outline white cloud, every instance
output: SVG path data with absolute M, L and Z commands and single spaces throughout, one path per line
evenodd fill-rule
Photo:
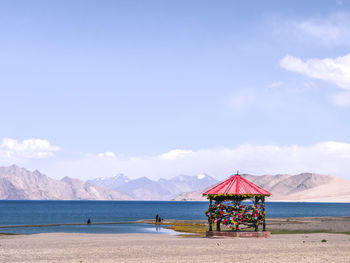
M 159 155 L 159 158 L 165 160 L 176 160 L 176 159 L 185 157 L 185 156 L 193 153 L 193 152 L 189 150 L 185 150 L 177 149 L 175 150 L 170 151 L 166 153 L 164 153 Z
M 294 174 L 304 172 L 314 172 L 324 174 L 331 174 L 341 176 L 350 180 L 350 144 L 342 142 L 321 142 L 316 144 L 308 146 L 292 145 L 283 146 L 275 145 L 258 145 L 246 144 L 233 148 L 224 147 L 220 148 L 201 149 L 196 151 L 182 150 L 176 150 L 166 153 L 154 156 L 130 157 L 119 157 L 115 159 L 102 159 L 96 156 L 89 156 L 68 162 L 55 162 L 55 166 L 45 171 L 49 175 L 58 178 L 62 177 L 62 174 L 85 179 L 103 176 L 105 177 L 113 175 L 120 172 L 132 178 L 137 178 L 143 176 L 155 179 L 162 177 L 167 178 L 182 174 L 195 175 L 204 172 L 219 179 L 223 179 L 238 170 L 242 173 L 249 173 L 258 175 L 283 173 Z
M 320 44 L 328 46 L 349 45 L 350 35 L 350 14 L 342 12 L 334 13 L 327 17 L 315 18 L 302 21 L 295 22 L 291 22 L 291 25 L 296 35 L 299 40 L 304 41 L 309 41 L 315 44 Z
M 340 88 L 346 89 L 350 90 L 350 54 L 342 57 L 333 58 L 317 59 L 309 59 L 304 61 L 299 58 L 294 57 L 289 55 L 285 56 L 280 62 L 281 67 L 287 70 L 296 72 L 312 78 L 326 81 L 336 85 Z
M 49 144 L 51 143 L 47 140 L 39 139 L 29 139 L 21 141 L 9 138 L 4 138 L 0 144 L 0 156 L 3 159 L 15 159 L 13 160 L 24 158 L 44 158 L 53 157 L 55 152 L 60 150 L 60 147 Z
M 110 158 L 114 159 L 112 158 L 116 158 L 116 157 L 115 153 L 111 152 L 103 152 L 105 153 L 100 153 L 99 152 L 98 157 L 102 159 Z

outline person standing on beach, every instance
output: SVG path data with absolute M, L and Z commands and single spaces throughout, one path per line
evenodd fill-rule
M 156 218 L 156 223 L 160 222 L 159 221 L 159 215 L 157 213 Z

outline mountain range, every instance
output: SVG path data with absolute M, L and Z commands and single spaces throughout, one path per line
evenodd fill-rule
M 36 170 L 32 172 L 14 165 L 7 167 L 0 167 L 0 199 L 11 200 L 128 200 L 133 199 L 129 196 L 106 188 L 99 187 L 82 181 L 77 179 L 66 177 L 60 180 L 53 179 L 43 174 Z
M 69 177 L 65 177 L 60 180 L 53 179 L 43 174 L 36 170 L 32 172 L 14 165 L 7 167 L 0 167 L 0 199 L 11 200 L 184 200 L 207 200 L 201 196 L 203 192 L 218 182 L 216 179 L 204 173 L 195 176 L 183 175 L 179 175 L 170 179 L 166 179 L 152 180 L 146 177 L 141 177 L 136 179 L 132 179 L 122 174 L 118 174 L 112 177 L 98 178 L 86 182 Z M 323 175 L 311 173 L 303 173 L 295 175 L 289 175 L 285 174 L 256 176 L 255 175 L 243 174 L 242 176 L 272 193 L 272 196 L 267 199 L 270 201 L 298 201 L 321 202 L 350 202 L 350 181 L 331 175 Z
M 88 183 L 99 186 L 105 187 L 115 191 L 129 195 L 135 200 L 170 200 L 177 197 L 179 195 L 184 192 L 196 191 L 213 184 L 217 183 L 218 181 L 204 173 L 202 173 L 196 176 L 181 175 L 168 179 L 160 179 L 156 181 L 150 179 L 146 177 L 142 177 L 137 179 L 132 180 L 124 175 L 123 174 L 119 174 L 113 177 L 105 178 L 98 178 L 93 180 L 89 180 Z
M 272 193 L 272 196 L 267 199 L 269 201 L 292 201 L 315 202 L 350 202 L 350 181 L 331 175 L 323 175 L 312 173 L 303 173 L 295 175 L 289 175 L 285 174 L 257 176 L 245 174 L 241 175 L 248 180 Z M 204 188 L 201 190 L 179 194 L 174 200 L 182 200 L 194 201 L 207 200 L 201 194 L 208 188 Z

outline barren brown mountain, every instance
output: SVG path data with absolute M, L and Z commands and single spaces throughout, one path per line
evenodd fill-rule
M 244 174 L 242 176 L 247 179 L 269 191 L 274 195 L 268 198 L 269 201 L 294 201 L 317 202 L 350 202 L 350 181 L 331 175 L 323 175 L 311 173 L 303 173 L 296 175 L 289 175 L 285 174 L 256 176 L 252 175 Z M 201 196 L 205 189 L 194 192 L 183 193 L 173 200 L 207 200 Z
M 0 167 L 0 199 L 13 200 L 84 200 L 82 199 L 91 200 L 124 200 L 131 199 L 129 196 L 107 189 L 95 186 L 76 179 L 66 177 L 61 180 L 55 180 L 37 171 L 31 172 L 23 168 L 21 168 L 15 165 L 8 167 Z

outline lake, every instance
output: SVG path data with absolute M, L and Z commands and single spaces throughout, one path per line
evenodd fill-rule
M 204 212 L 208 207 L 208 202 L 154 201 L 0 201 L 0 226 L 55 224 L 63 224 L 80 223 L 84 225 L 71 225 L 32 227 L 0 228 L 0 233 L 16 233 L 27 234 L 53 232 L 90 233 L 148 233 L 173 234 L 173 231 L 157 226 L 145 224 L 119 224 L 85 225 L 86 221 L 90 218 L 93 223 L 114 222 L 129 222 L 144 219 L 154 219 L 157 214 L 166 219 L 191 220 L 201 220 L 206 219 Z M 332 216 L 350 216 L 350 203 L 332 203 L 266 202 L 266 217 L 309 217 Z

